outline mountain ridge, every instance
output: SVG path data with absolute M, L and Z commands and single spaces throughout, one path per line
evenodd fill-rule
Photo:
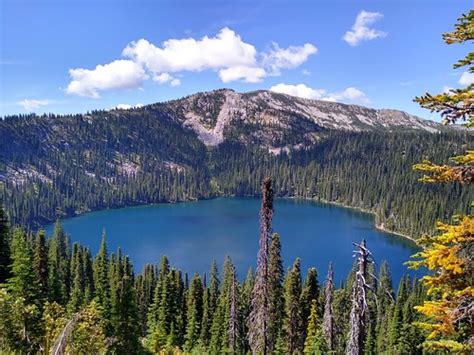
M 325 130 L 341 130 L 355 132 L 381 130 L 389 131 L 400 130 L 419 130 L 435 133 L 445 129 L 441 124 L 420 118 L 400 110 L 386 109 L 375 109 L 357 105 L 318 100 L 306 99 L 267 90 L 260 90 L 243 93 L 239 93 L 231 89 L 219 89 L 212 91 L 193 94 L 182 98 L 151 105 L 153 107 L 161 107 L 180 124 L 194 131 L 202 142 L 208 146 L 215 146 L 227 139 L 240 141 L 242 143 L 252 143 L 249 139 L 258 142 L 260 146 L 274 153 L 279 149 L 297 149 L 310 146 L 318 141 Z M 291 143 L 285 144 L 285 131 L 291 131 L 294 136 Z M 247 132 L 248 136 L 242 136 L 243 131 Z

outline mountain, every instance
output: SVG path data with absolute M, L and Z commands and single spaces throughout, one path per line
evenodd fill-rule
M 68 217 L 95 210 L 150 203 L 184 201 L 232 195 L 256 196 L 261 192 L 260 184 L 265 176 L 273 176 L 276 196 L 313 198 L 361 208 L 376 214 L 377 225 L 409 235 L 432 230 L 435 220 L 466 210 L 473 197 L 472 190 L 451 186 L 422 185 L 417 182 L 419 175 L 412 171 L 412 165 L 426 158 L 443 161 L 464 151 L 469 140 L 465 132 L 444 127 L 399 111 L 370 109 L 359 106 L 303 99 L 266 91 L 259 91 L 241 94 L 225 89 L 188 96 L 182 99 L 131 109 L 113 109 L 73 115 L 27 115 L 9 116 L 0 121 L 0 199 L 5 204 L 10 220 L 35 229 L 58 218 Z
M 310 147 L 321 138 L 322 133 L 328 130 L 340 130 L 352 132 L 370 131 L 419 130 L 433 133 L 440 131 L 441 126 L 434 122 L 425 120 L 401 111 L 393 110 L 379 110 L 333 102 L 305 99 L 269 91 L 258 91 L 241 94 L 229 89 L 223 89 L 215 91 L 195 94 L 188 97 L 162 104 L 166 111 L 184 127 L 188 127 L 195 132 L 203 143 L 208 146 L 215 146 L 226 140 L 235 140 L 248 144 L 257 144 L 277 154 L 281 149 L 288 150 Z

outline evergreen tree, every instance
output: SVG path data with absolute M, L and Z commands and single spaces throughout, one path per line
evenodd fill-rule
M 319 311 L 320 308 L 318 303 L 319 295 L 319 290 L 318 277 L 317 272 L 315 268 L 309 268 L 307 274 L 306 278 L 302 288 L 301 297 L 301 308 L 303 324 L 302 326 L 304 333 L 304 338 L 307 338 L 305 333 L 308 326 L 308 321 L 310 314 L 313 301 L 314 299 L 317 304 L 317 310 Z
M 283 288 L 282 284 L 284 275 L 283 264 L 281 256 L 281 248 L 280 237 L 277 233 L 273 234 L 269 252 L 269 261 L 268 278 L 269 312 L 268 335 L 268 351 L 273 352 L 275 348 L 277 340 L 281 333 L 283 323 L 284 309 Z
M 11 263 L 10 255 L 9 236 L 9 231 L 7 218 L 2 205 L 0 202 L 0 284 L 4 283 L 8 278 L 10 273 L 9 271 L 9 267 Z
M 187 324 L 185 338 L 185 351 L 191 352 L 194 347 L 198 344 L 199 337 L 201 330 L 201 325 L 203 313 L 203 287 L 200 276 L 196 273 L 192 278 L 190 287 L 187 296 Z
M 46 300 L 48 296 L 48 255 L 46 245 L 45 234 L 44 230 L 40 230 L 36 235 L 35 243 L 34 260 L 34 267 L 36 275 L 36 278 L 39 284 L 40 295 L 43 300 Z
M 296 353 L 300 353 L 303 351 L 304 341 L 304 335 L 302 315 L 301 298 L 301 291 L 302 287 L 301 282 L 301 274 L 300 267 L 301 263 L 299 258 L 297 258 L 294 263 L 292 268 L 288 273 L 285 282 L 285 312 L 284 327 L 286 347 L 287 353 L 291 354 Z
M 269 244 L 272 233 L 271 223 L 273 215 L 273 196 L 272 181 L 270 178 L 266 178 L 263 183 L 262 194 L 262 204 L 260 214 L 260 237 L 256 274 L 251 303 L 251 312 L 247 320 L 248 328 L 248 337 L 250 346 L 253 353 L 258 353 L 267 354 L 269 350 L 268 337 L 269 315 L 269 287 L 268 283 L 269 269 Z
M 57 221 L 54 228 L 53 236 L 49 239 L 48 252 L 48 290 L 49 300 L 64 305 L 67 303 L 69 292 L 69 246 L 69 242 L 59 221 Z
M 304 346 L 304 354 L 325 354 L 329 351 L 321 326 L 318 315 L 318 305 L 316 299 L 313 299 L 311 305 L 310 314 L 308 318 L 307 325 L 306 338 Z
M 11 276 L 7 281 L 7 286 L 13 297 L 22 302 L 21 309 L 14 308 L 15 313 L 14 317 L 19 320 L 21 327 L 21 335 L 20 344 L 18 344 L 18 349 L 26 353 L 35 351 L 39 345 L 39 337 L 41 333 L 40 289 L 36 277 L 34 269 L 32 268 L 33 262 L 33 254 L 28 243 L 24 232 L 18 228 L 14 228 L 13 233 L 11 247 Z
M 472 276 L 474 273 L 472 244 L 474 240 L 473 223 L 474 216 L 470 213 L 462 217 L 457 216 L 453 224 L 437 223 L 438 235 L 425 237 L 420 240 L 423 250 L 414 256 L 419 259 L 410 263 L 413 268 L 426 267 L 432 272 L 422 279 L 427 288 L 431 298 L 415 308 L 429 320 L 417 323 L 421 327 L 431 332 L 423 346 L 430 351 L 447 351 L 472 353 L 474 349 L 473 332 L 473 320 L 474 289 Z M 469 82 L 464 88 L 452 89 L 434 96 L 428 93 L 415 99 L 422 107 L 441 114 L 446 124 L 465 121 L 467 127 L 474 127 L 474 82 Z M 451 158 L 455 165 L 438 165 L 428 161 L 415 165 L 414 169 L 428 173 L 420 180 L 431 183 L 454 182 L 468 186 L 474 182 L 474 152 L 472 148 L 462 155 Z M 458 20 L 453 31 L 444 34 L 443 39 L 448 44 L 472 43 L 474 39 L 474 10 L 470 10 L 467 14 L 463 14 Z M 465 67 L 470 76 L 474 74 L 474 52 L 470 52 L 454 65 L 455 69 Z
M 242 287 L 241 298 L 241 315 L 243 320 L 247 320 L 250 313 L 250 308 L 252 292 L 254 285 L 254 273 L 251 267 L 248 270 L 246 278 Z M 242 341 L 242 353 L 248 353 L 250 350 L 247 337 L 248 331 L 247 323 L 242 320 L 239 333 Z
M 134 277 L 131 263 L 128 257 L 124 257 L 117 267 L 121 267 L 121 272 L 116 275 L 120 277 L 114 290 L 115 295 L 113 298 L 115 301 L 112 308 L 112 315 L 114 330 L 115 341 L 112 348 L 116 354 L 133 354 L 141 352 L 141 345 L 139 341 L 140 330 L 134 285 Z
M 389 332 L 389 323 L 393 300 L 394 298 L 393 294 L 392 279 L 387 262 L 384 261 L 381 265 L 379 275 L 379 286 L 377 289 L 377 299 L 378 303 L 377 307 L 376 328 L 376 332 L 377 336 L 376 341 L 376 349 L 378 354 L 388 351 L 388 339 L 387 335 Z
M 102 318 L 106 321 L 110 321 L 111 313 L 111 297 L 109 277 L 109 262 L 105 231 L 103 231 L 100 249 L 93 263 L 93 274 L 95 295 L 97 302 L 97 307 L 102 314 Z M 107 323 L 107 329 L 110 327 Z
M 68 305 L 68 310 L 70 313 L 74 313 L 78 311 L 83 305 L 85 300 L 84 293 L 84 287 L 85 275 L 83 267 L 83 263 L 82 248 L 78 243 L 74 243 L 72 252 L 71 261 L 71 271 L 72 287 Z

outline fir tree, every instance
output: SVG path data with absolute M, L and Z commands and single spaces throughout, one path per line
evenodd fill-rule
M 285 312 L 284 327 L 286 347 L 287 353 L 291 354 L 295 353 L 302 352 L 304 344 L 304 335 L 302 315 L 302 309 L 300 300 L 301 298 L 301 291 L 302 287 L 301 282 L 301 272 L 300 267 L 301 263 L 299 258 L 297 258 L 294 263 L 292 268 L 288 273 L 285 282 Z
M 78 243 L 74 243 L 72 252 L 71 263 L 71 271 L 72 285 L 71 294 L 68 305 L 68 309 L 70 313 L 74 313 L 78 311 L 84 303 L 84 286 L 85 276 L 83 267 L 82 254 L 82 247 Z
M 283 264 L 281 256 L 281 244 L 279 234 L 273 234 L 269 252 L 268 288 L 269 300 L 269 312 L 268 335 L 268 351 L 273 352 L 278 338 L 281 333 L 283 322 L 284 309 L 283 288 L 282 284 L 284 271 L 283 270 Z
M 41 333 L 40 292 L 34 269 L 32 268 L 33 262 L 33 256 L 23 231 L 16 227 L 13 232 L 11 247 L 11 276 L 7 282 L 8 289 L 14 297 L 22 303 L 21 308 L 14 308 L 15 313 L 15 317 L 21 325 L 21 337 L 18 349 L 23 352 L 28 353 L 37 350 L 39 343 L 39 336 Z
M 307 274 L 306 278 L 302 288 L 301 297 L 300 304 L 301 302 L 301 308 L 303 324 L 304 337 L 307 338 L 305 333 L 308 326 L 308 321 L 312 305 L 314 299 L 317 304 L 317 310 L 319 311 L 320 308 L 318 303 L 319 297 L 319 292 L 318 277 L 317 272 L 315 268 L 309 268 Z
M 45 234 L 44 230 L 40 230 L 36 235 L 35 243 L 34 262 L 34 267 L 36 275 L 36 279 L 38 280 L 40 292 L 40 295 L 43 300 L 46 300 L 48 296 L 48 256 L 46 245 Z
M 325 354 L 329 351 L 321 326 L 318 315 L 318 305 L 316 299 L 313 299 L 311 303 L 310 314 L 308 318 L 307 325 L 306 338 L 304 346 L 304 354 Z
M 98 253 L 93 263 L 93 272 L 95 296 L 97 300 L 97 306 L 102 314 L 103 319 L 107 321 L 110 320 L 111 312 L 111 297 L 109 277 L 109 265 L 108 254 L 105 231 L 103 231 L 102 238 L 100 248 Z
M 199 337 L 201 330 L 201 324 L 203 312 L 203 287 L 200 276 L 196 273 L 192 278 L 190 287 L 187 296 L 187 322 L 185 338 L 185 351 L 191 352 L 194 347 L 198 344 Z
M 7 218 L 2 205 L 0 202 L 0 284 L 4 283 L 8 278 L 10 273 L 9 271 L 9 267 L 11 263 L 10 255 L 9 236 L 9 231 Z
M 48 252 L 48 290 L 49 300 L 64 305 L 67 303 L 69 292 L 69 245 L 67 236 L 66 236 L 62 227 L 58 221 L 57 221 L 54 228 L 53 236 L 49 239 Z

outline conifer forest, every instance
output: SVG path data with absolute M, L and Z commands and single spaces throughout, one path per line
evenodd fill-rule
M 436 23 L 465 2 L 427 4 L 414 0 L 413 14 L 407 3 L 374 2 L 366 7 L 381 7 L 386 14 L 360 9 L 351 28 L 345 22 L 355 3 L 333 9 L 328 1 L 313 11 L 314 3 L 297 1 L 285 13 L 276 14 L 284 2 L 233 2 L 230 11 L 227 4 L 186 3 L 186 10 L 164 1 L 131 10 L 131 1 L 100 1 L 80 6 L 72 0 L 67 12 L 59 2 L 38 1 L 51 12 L 46 17 L 36 3 L 0 1 L 1 27 L 15 28 L 7 35 L 0 31 L 0 155 L 0 354 L 135 354 L 376 355 L 474 354 L 474 150 L 472 143 L 474 124 L 474 21 L 474 10 L 463 11 L 447 25 Z M 187 269 L 170 253 L 154 254 L 165 248 L 164 226 L 172 229 L 183 220 L 169 218 L 147 237 L 135 230 L 144 219 L 126 218 L 126 210 L 151 204 L 187 207 L 182 202 L 210 200 L 220 197 L 239 199 L 247 210 L 247 197 L 260 204 L 252 242 L 258 251 L 244 271 L 232 252 L 237 245 L 225 238 L 218 239 L 230 253 L 212 261 L 199 238 L 178 250 L 191 248 L 195 258 L 213 264 L 205 273 Z M 367 237 L 365 225 L 351 224 L 347 274 L 336 275 L 345 259 L 333 260 L 321 269 L 322 254 L 333 257 L 343 243 L 336 244 L 335 220 L 323 217 L 331 231 L 314 231 L 314 237 L 325 241 L 321 251 L 303 244 L 299 230 L 279 234 L 276 222 L 292 226 L 275 208 L 278 197 L 300 199 L 369 213 L 371 228 L 383 238 L 407 238 L 413 249 L 371 249 L 378 239 Z M 44 55 L 42 48 L 27 41 L 36 31 L 56 36 L 77 34 L 44 47 L 64 45 L 70 83 L 55 83 L 56 70 L 25 74 L 41 61 L 17 61 L 2 54 L 21 53 L 28 47 L 28 54 Z M 104 228 L 98 250 L 70 231 L 66 222 L 124 207 L 120 218 L 134 224 L 124 239 L 117 239 Z M 366 84 L 339 90 L 278 82 L 293 70 L 293 80 L 327 80 L 324 72 L 310 73 L 310 58 L 317 53 L 328 72 L 343 64 L 349 78 Z M 108 58 L 115 41 L 94 42 L 92 24 L 130 38 L 119 59 L 87 69 L 97 51 Z M 284 46 L 272 41 L 263 49 L 249 42 L 261 30 L 261 38 L 279 34 L 288 40 L 306 31 L 322 43 Z M 23 92 L 41 92 L 42 85 L 34 84 L 36 74 L 60 89 L 62 96 L 40 99 L 36 96 L 18 101 Z M 344 52 L 327 67 L 325 38 L 342 22 L 347 28 L 330 50 Z M 137 32 L 151 25 L 173 31 L 156 46 Z M 272 88 L 242 92 L 227 88 L 188 94 L 197 88 L 215 87 L 212 76 L 237 89 L 273 83 Z M 417 58 L 417 72 L 427 82 L 406 81 L 396 69 Z M 425 110 L 433 122 L 400 110 L 378 108 L 386 100 L 409 110 Z M 141 247 L 140 254 L 151 258 L 142 268 L 124 244 L 130 240 Z M 56 14 L 77 16 L 82 26 L 56 25 Z M 415 252 L 403 265 L 391 265 L 384 259 L 395 254 L 385 250 L 399 250 L 398 261 Z M 419 90 L 440 87 L 438 79 L 457 83 L 436 94 Z M 421 64 L 414 47 L 431 48 L 432 56 Z M 456 71 L 453 76 L 437 70 L 448 60 Z M 205 214 L 185 217 L 209 235 L 208 226 L 194 222 Z M 299 247 L 295 260 L 283 253 L 293 243 Z M 179 38 L 173 23 L 186 23 L 185 37 Z M 214 18 L 218 12 L 235 12 L 239 19 Z M 120 104 L 122 96 L 130 102 L 144 97 L 150 104 Z M 87 34 L 88 44 L 77 51 L 68 45 L 82 42 Z M 429 33 L 435 32 L 442 48 L 433 47 Z M 231 230 L 224 218 L 215 217 L 216 225 Z M 215 36 L 203 30 L 226 24 Z M 360 74 L 364 68 L 374 73 L 367 82 Z M 91 234 L 95 233 L 86 218 L 82 228 Z M 25 89 L 21 81 L 30 75 L 33 83 Z M 287 26 L 269 19 L 284 15 Z M 164 101 L 149 101 L 158 91 Z M 16 105 L 25 108 L 21 115 L 14 112 Z M 239 224 L 249 217 L 236 214 Z M 199 80 L 183 88 L 195 75 Z M 50 106 L 61 113 L 46 113 Z M 64 67 L 54 61 L 47 67 Z M 354 72 L 352 59 L 359 64 Z M 314 213 L 303 218 L 319 218 Z

